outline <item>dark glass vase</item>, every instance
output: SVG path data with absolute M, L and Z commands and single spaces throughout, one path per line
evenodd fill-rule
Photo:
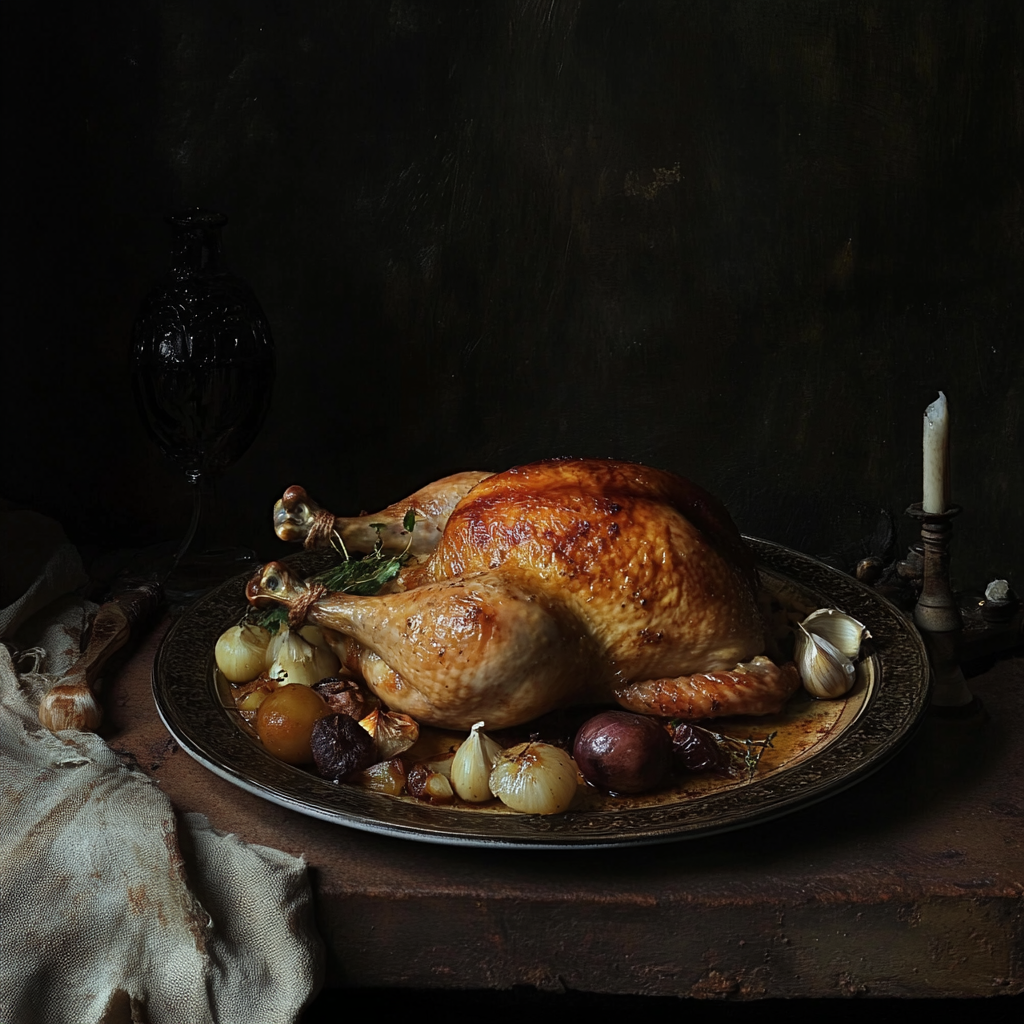
M 269 408 L 275 371 L 274 346 L 264 312 L 247 284 L 227 270 L 221 259 L 220 230 L 228 220 L 222 213 L 192 209 L 167 218 L 174 231 L 170 269 L 144 299 L 133 329 L 131 367 L 132 388 L 142 420 L 164 456 L 181 469 L 193 489 L 193 515 L 190 527 L 173 560 L 181 594 L 197 593 L 230 574 L 248 553 L 214 544 L 217 525 L 209 515 L 215 479 L 248 449 L 261 428 Z

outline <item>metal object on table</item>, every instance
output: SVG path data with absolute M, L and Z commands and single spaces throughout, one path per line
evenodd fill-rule
M 939 708 L 973 710 L 976 706 L 976 700 L 967 685 L 961 666 L 961 645 L 963 629 L 963 619 L 950 585 L 949 554 L 952 532 L 951 520 L 962 511 L 960 506 L 952 505 L 942 512 L 924 511 L 921 503 L 915 503 L 906 510 L 908 515 L 921 521 L 921 533 L 923 548 L 923 573 L 921 591 L 914 609 L 914 621 L 923 636 L 932 666 L 933 677 L 932 706 Z

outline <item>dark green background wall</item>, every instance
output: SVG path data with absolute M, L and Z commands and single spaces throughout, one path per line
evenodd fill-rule
M 227 212 L 226 256 L 259 294 L 278 342 L 279 374 L 272 412 L 260 439 L 222 481 L 223 508 L 239 539 L 273 554 L 269 508 L 285 486 L 298 481 L 340 514 L 385 504 L 435 476 L 461 468 L 495 468 L 562 453 L 640 460 L 687 474 L 726 499 L 742 529 L 819 554 L 839 549 L 871 526 L 880 507 L 901 511 L 920 496 L 920 414 L 941 387 L 952 403 L 954 498 L 966 507 L 956 529 L 955 569 L 966 584 L 1005 574 L 1024 584 L 1022 449 L 1024 225 L 1024 6 L 1009 0 L 866 2 L 859 0 L 588 0 L 363 0 L 356 2 L 261 0 L 96 0 L 68 9 L 24 2 L 2 6 L 5 152 L 3 383 L 6 428 L 0 493 L 58 516 L 77 540 L 146 543 L 184 532 L 189 495 L 143 434 L 127 386 L 128 334 L 141 297 L 166 264 L 165 212 L 197 204 Z

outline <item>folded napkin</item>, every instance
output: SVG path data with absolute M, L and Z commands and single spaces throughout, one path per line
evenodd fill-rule
M 79 651 L 79 639 L 94 608 L 71 594 L 85 579 L 77 553 L 53 522 L 33 513 L 0 510 L 0 641 L 0 779 L 0 1021 L 49 1024 L 128 1021 L 192 1024 L 203 1022 L 293 1022 L 322 981 L 323 949 L 313 921 L 311 892 L 304 860 L 215 831 L 203 815 L 176 816 L 167 798 L 147 776 L 122 764 L 98 735 L 73 731 L 51 734 L 37 723 L 40 696 L 69 669 Z

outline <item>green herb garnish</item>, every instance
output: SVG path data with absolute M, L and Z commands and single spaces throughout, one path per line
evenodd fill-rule
M 332 535 L 331 544 L 342 560 L 312 577 L 312 581 L 320 583 L 332 591 L 353 594 L 360 596 L 371 596 L 378 593 L 384 585 L 396 577 L 409 557 L 413 530 L 416 523 L 416 512 L 410 509 L 404 517 L 403 528 L 410 535 L 404 551 L 395 556 L 384 556 L 381 534 L 388 524 L 380 523 L 369 524 L 378 533 L 373 552 L 360 559 L 353 558 L 348 551 L 340 535 L 336 531 Z
M 702 754 L 706 760 L 701 767 L 692 766 L 691 771 L 716 770 L 734 778 L 746 771 L 749 782 L 754 778 L 765 750 L 772 748 L 777 732 L 773 731 L 762 739 L 748 738 L 742 739 L 713 731 L 691 723 L 685 723 L 680 719 L 674 719 L 669 722 L 674 734 L 678 726 L 686 724 L 696 739 L 704 735 L 712 740 L 721 759 L 716 765 L 709 754 L 698 746 L 697 753 Z
M 261 611 L 252 608 L 247 617 L 248 621 L 267 630 L 275 635 L 282 626 L 288 623 L 288 608 L 281 605 L 275 605 Z
M 713 732 L 709 733 L 720 743 L 723 750 L 732 758 L 734 763 L 739 762 L 748 774 L 748 781 L 753 779 L 765 750 L 772 747 L 777 733 L 774 731 L 762 739 L 745 738 L 741 739 Z

